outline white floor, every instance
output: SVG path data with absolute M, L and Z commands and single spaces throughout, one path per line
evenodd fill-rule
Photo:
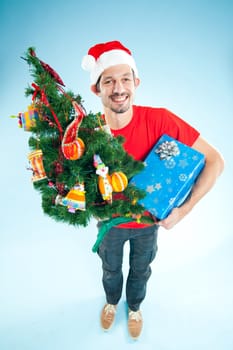
M 153 274 L 149 282 L 147 297 L 142 306 L 144 325 L 142 336 L 138 341 L 132 341 L 127 334 L 126 308 L 124 295 L 119 306 L 115 324 L 109 333 L 102 332 L 99 325 L 99 313 L 104 301 L 101 279 L 101 266 L 98 256 L 90 251 L 95 239 L 96 229 L 93 222 L 88 229 L 79 230 L 55 223 L 41 214 L 34 229 L 28 228 L 25 221 L 25 230 L 17 233 L 14 222 L 8 223 L 7 230 L 1 235 L 0 258 L 0 350 L 63 350 L 126 349 L 131 348 L 149 350 L 229 350 L 233 349 L 233 292 L 232 269 L 233 265 L 232 250 L 233 238 L 227 234 L 217 242 L 215 233 L 205 232 L 206 241 L 201 239 L 204 233 L 184 230 L 191 224 L 189 220 L 172 231 L 161 231 L 159 238 L 159 249 L 157 257 L 153 264 Z M 211 239 L 212 234 L 214 244 L 209 243 L 209 251 L 206 242 Z M 127 271 L 127 259 L 124 263 L 124 271 Z M 124 253 L 127 255 L 127 245 Z M 192 220 L 196 218 L 194 213 Z M 194 228 L 199 224 L 194 224 Z

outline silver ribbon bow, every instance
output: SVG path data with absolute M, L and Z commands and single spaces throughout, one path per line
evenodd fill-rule
M 167 160 L 174 156 L 176 156 L 180 154 L 180 151 L 175 141 L 166 141 L 162 143 L 161 143 L 155 151 L 155 153 L 159 154 L 160 159 L 162 160 L 166 159 Z

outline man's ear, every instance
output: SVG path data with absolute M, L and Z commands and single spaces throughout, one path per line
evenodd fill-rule
M 139 78 L 135 78 L 135 87 L 138 87 L 140 84 L 140 79 Z
M 92 92 L 98 96 L 99 94 L 99 92 L 97 88 L 96 84 L 93 85 L 92 84 L 90 88 Z

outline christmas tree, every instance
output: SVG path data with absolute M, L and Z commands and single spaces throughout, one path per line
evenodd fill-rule
M 32 102 L 27 112 L 18 114 L 19 123 L 26 131 L 30 131 L 29 146 L 31 152 L 28 157 L 32 174 L 33 187 L 41 193 L 43 211 L 53 219 L 75 225 L 87 226 L 92 217 L 103 219 L 115 217 L 126 217 L 145 221 L 149 220 L 143 217 L 144 208 L 137 201 L 145 196 L 144 191 L 140 190 L 130 183 L 130 179 L 144 168 L 143 163 L 136 160 L 125 152 L 123 145 L 124 140 L 121 136 L 113 137 L 100 113 L 95 114 L 91 112 L 86 114 L 80 94 L 76 95 L 71 91 L 65 91 L 65 86 L 59 75 L 47 64 L 37 57 L 34 48 L 29 48 L 23 58 L 28 63 L 34 82 L 26 88 L 25 96 L 31 96 Z

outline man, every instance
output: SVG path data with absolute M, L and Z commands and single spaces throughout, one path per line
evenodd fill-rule
M 103 106 L 105 120 L 114 136 L 121 135 L 125 138 L 124 149 L 137 160 L 144 160 L 146 156 L 154 145 L 163 134 L 167 134 L 204 154 L 206 160 L 205 167 L 192 190 L 191 194 L 184 204 L 178 208 L 174 208 L 168 217 L 151 225 L 134 222 L 120 224 L 110 229 L 99 248 L 98 253 L 102 260 L 103 276 L 103 285 L 106 296 L 106 302 L 101 313 L 101 324 L 104 330 L 108 330 L 113 324 L 118 303 L 121 297 L 123 284 L 122 265 L 124 243 L 129 240 L 130 250 L 130 267 L 126 285 L 126 297 L 129 310 L 128 315 L 128 330 L 131 337 L 135 339 L 139 337 L 143 325 L 142 314 L 140 310 L 140 306 L 146 295 L 147 282 L 151 274 L 150 264 L 155 257 L 157 248 L 157 232 L 159 226 L 170 229 L 186 216 L 198 202 L 213 186 L 217 178 L 223 170 L 224 163 L 220 153 L 201 137 L 199 132 L 180 118 L 164 108 L 157 108 L 138 106 L 133 105 L 135 91 L 140 83 L 136 64 L 130 50 L 117 41 L 114 41 L 95 45 L 89 50 L 87 55 L 83 58 L 82 67 L 90 72 L 91 84 L 91 91 L 101 99 Z

